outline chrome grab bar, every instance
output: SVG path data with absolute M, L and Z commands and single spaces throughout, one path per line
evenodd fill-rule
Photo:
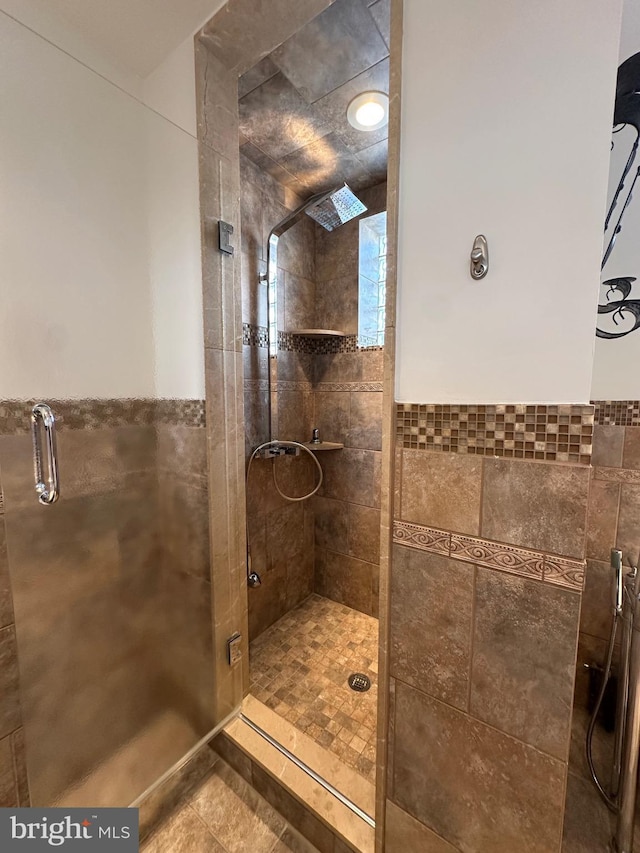
M 35 488 L 40 503 L 47 505 L 55 503 L 60 496 L 55 425 L 55 417 L 50 407 L 44 403 L 37 403 L 32 410 L 31 419 L 34 459 Z M 42 422 L 46 438 L 47 466 L 47 480 L 45 481 L 43 471 L 43 458 L 40 423 Z

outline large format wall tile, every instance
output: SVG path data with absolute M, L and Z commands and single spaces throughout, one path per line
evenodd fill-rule
M 551 585 L 479 568 L 476 589 L 470 712 L 476 717 L 562 760 L 567 760 L 580 602 L 578 594 Z
M 479 532 L 479 526 L 482 466 L 482 459 L 454 454 L 443 454 L 409 450 L 403 450 L 401 513 L 402 520 L 476 536 Z
M 616 467 L 620 467 L 622 464 L 624 437 L 624 427 L 608 426 L 596 424 L 594 427 L 593 439 L 592 466 Z
M 597 560 L 609 560 L 611 548 L 615 547 L 620 493 L 620 484 L 596 479 L 592 479 L 590 485 L 587 524 L 586 557 Z
M 622 550 L 626 560 L 630 559 L 635 566 L 640 556 L 640 485 L 623 483 L 621 487 L 618 523 L 617 547 Z
M 467 708 L 474 584 L 474 567 L 437 554 L 419 551 L 394 544 L 391 584 L 391 611 L 390 670 L 393 676 L 459 708 Z
M 17 797 L 16 784 L 13 761 L 13 752 L 11 746 L 11 736 L 6 736 L 0 740 L 0 808 L 8 808 L 18 806 Z
M 18 728 L 21 723 L 19 686 L 18 661 L 15 632 L 13 625 L 0 630 L 0 737 L 4 737 Z
M 347 606 L 367 614 L 372 615 L 372 600 L 374 577 L 377 567 L 372 564 L 344 555 L 317 549 L 315 563 L 316 579 L 316 591 L 320 594 Z
M 428 853 L 456 853 L 456 848 L 441 838 L 390 800 L 387 800 L 386 807 L 385 830 L 385 853 Z
M 395 715 L 394 802 L 465 853 L 557 853 L 561 835 L 565 769 L 562 763 L 402 683 L 397 681 Z
M 0 515 L 0 629 L 9 625 L 14 621 L 8 558 L 6 542 L 6 533 L 3 515 Z
M 585 466 L 536 463 L 526 463 L 516 460 L 485 459 L 481 535 L 494 540 L 581 559 L 584 555 L 587 506 L 590 469 Z

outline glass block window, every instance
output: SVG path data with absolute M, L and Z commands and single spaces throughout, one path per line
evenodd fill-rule
M 387 241 L 387 215 L 385 211 L 360 220 L 359 243 L 359 290 L 358 313 L 358 347 L 374 346 L 382 346 L 384 342 L 386 291 Z

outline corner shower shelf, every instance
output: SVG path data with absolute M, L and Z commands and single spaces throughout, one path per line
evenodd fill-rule
M 320 451 L 327 451 L 340 450 L 344 448 L 344 444 L 331 442 L 322 441 L 320 442 L 306 442 L 305 446 L 315 452 Z
M 288 334 L 304 337 L 318 339 L 332 337 L 346 337 L 347 333 L 343 331 L 324 329 L 295 329 L 289 331 Z

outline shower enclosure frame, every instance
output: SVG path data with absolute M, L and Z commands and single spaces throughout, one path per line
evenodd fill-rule
M 219 701 L 219 719 L 240 705 L 249 690 L 245 520 L 244 442 L 240 247 L 231 255 L 221 255 L 218 246 L 218 221 L 231 222 L 236 235 L 241 233 L 239 217 L 238 77 L 332 4 L 330 0 L 279 0 L 277 14 L 269 14 L 260 0 L 231 0 L 195 37 L 198 124 L 206 360 L 205 365 L 210 492 L 217 499 L 211 515 L 212 575 L 216 685 Z M 378 733 L 376 804 L 376 851 L 384 850 L 389 692 L 388 663 L 389 630 L 388 597 L 392 520 L 393 474 L 396 266 L 403 0 L 391 0 L 389 155 L 387 185 L 388 241 L 387 304 L 384 358 L 383 429 L 381 496 L 380 631 Z M 228 666 L 226 640 L 236 632 L 241 634 L 242 663 Z

